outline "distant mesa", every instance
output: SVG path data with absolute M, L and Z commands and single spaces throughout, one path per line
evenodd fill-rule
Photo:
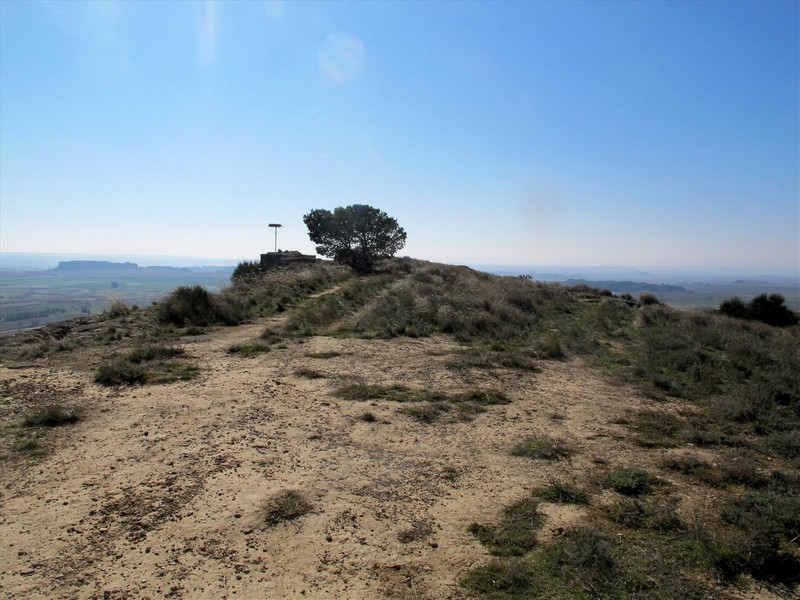
M 143 267 L 131 262 L 120 262 L 85 260 L 72 260 L 68 261 L 60 261 L 58 267 L 49 271 L 57 276 L 72 277 L 77 276 L 95 278 L 117 277 L 124 278 L 154 278 L 184 277 L 191 276 L 193 270 L 183 267 L 157 266 Z
M 314 263 L 318 260 L 315 255 L 305 255 L 298 251 L 280 251 L 276 252 L 271 252 L 260 254 L 260 266 L 264 269 L 308 263 Z
M 78 260 L 73 260 L 69 261 L 61 261 L 55 270 L 59 271 L 92 270 L 112 270 L 129 269 L 134 270 L 140 268 L 137 264 L 129 262 L 122 263 L 106 261 Z

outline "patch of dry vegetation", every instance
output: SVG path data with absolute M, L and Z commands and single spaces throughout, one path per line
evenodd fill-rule
M 190 379 L 196 376 L 199 370 L 195 365 L 185 359 L 186 353 L 182 348 L 161 343 L 155 343 L 138 346 L 125 355 L 112 358 L 102 363 L 98 368 L 94 379 L 96 383 L 105 386 L 135 385 L 149 383 L 165 383 Z
M 269 498 L 265 503 L 263 510 L 263 521 L 268 526 L 274 526 L 282 522 L 294 520 L 308 513 L 313 509 L 313 505 L 299 492 L 295 490 L 283 490 Z

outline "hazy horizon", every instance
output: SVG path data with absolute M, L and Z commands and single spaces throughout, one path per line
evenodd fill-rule
M 408 231 L 408 244 L 399 254 L 457 264 L 578 266 L 629 265 L 634 268 L 800 273 L 800 5 L 795 2 L 490 2 L 461 3 L 305 2 L 24 2 L 0 1 L 0 251 L 255 258 L 274 247 L 269 222 L 283 223 L 277 247 L 314 252 L 301 217 L 310 210 L 364 202 L 386 211 Z
M 481 271 L 503 275 L 528 274 L 549 280 L 561 280 L 570 278 L 621 279 L 643 278 L 651 282 L 730 281 L 743 278 L 764 279 L 785 285 L 800 286 L 800 274 L 790 269 L 750 269 L 739 267 L 652 265 L 582 265 L 556 264 L 496 264 L 453 261 L 445 264 L 462 264 Z M 62 261 L 75 260 L 96 260 L 116 262 L 133 262 L 141 267 L 166 266 L 179 268 L 206 267 L 233 268 L 242 260 L 258 260 L 258 257 L 229 258 L 162 255 L 69 253 L 28 253 L 0 252 L 0 269 L 9 271 L 44 270 L 54 268 Z

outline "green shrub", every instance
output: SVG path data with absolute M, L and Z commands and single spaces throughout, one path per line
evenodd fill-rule
M 237 354 L 241 356 L 248 357 L 258 354 L 272 351 L 270 345 L 258 341 L 254 342 L 241 343 L 232 345 L 228 348 L 228 354 Z
M 156 344 L 149 344 L 136 347 L 128 356 L 127 360 L 136 364 L 155 360 L 172 358 L 185 356 L 186 352 L 182 348 L 161 343 Z
M 360 383 L 354 383 L 341 386 L 335 391 L 335 395 L 342 399 L 354 401 L 365 401 L 386 398 L 398 393 L 404 393 L 408 391 L 406 387 L 397 385 L 383 386 Z
M 612 472 L 608 476 L 608 481 L 611 487 L 616 491 L 621 494 L 629 496 L 637 496 L 649 493 L 654 485 L 658 483 L 657 479 L 651 475 L 641 470 L 623 468 Z
M 675 438 L 683 423 L 678 417 L 671 413 L 659 410 L 645 410 L 635 413 L 632 424 L 637 433 L 636 441 L 641 445 L 646 447 L 671 446 L 676 443 Z
M 604 596 L 601 591 L 613 587 L 622 575 L 619 562 L 614 551 L 613 541 L 601 532 L 588 528 L 575 528 L 567 531 L 565 536 L 547 547 L 543 553 L 549 568 L 565 571 L 571 575 L 578 589 L 595 590 Z
M 723 301 L 720 305 L 719 309 L 722 314 L 735 318 L 746 319 L 749 317 L 748 307 L 739 297 L 734 297 L 729 300 Z
M 243 310 L 230 298 L 212 294 L 200 285 L 178 287 L 164 299 L 158 302 L 156 310 L 157 316 L 160 321 L 182 327 L 189 326 L 207 326 L 215 324 L 235 325 L 243 320 Z
M 545 436 L 537 436 L 528 438 L 514 446 L 511 451 L 511 455 L 537 459 L 552 460 L 558 460 L 570 456 L 572 451 L 566 443 L 561 440 Z
M 260 275 L 262 272 L 261 267 L 259 262 L 251 261 L 243 261 L 238 263 L 231 276 L 231 281 L 246 277 L 251 277 Z
M 573 485 L 555 480 L 551 480 L 548 485 L 536 491 L 535 494 L 543 500 L 547 502 L 562 504 L 588 504 L 589 498 L 586 492 L 577 488 Z
M 638 302 L 642 306 L 660 305 L 661 303 L 659 299 L 653 294 L 645 292 L 640 294 Z
M 767 445 L 777 454 L 794 461 L 800 458 L 800 428 L 787 431 L 776 432 L 771 434 L 767 437 Z
M 608 508 L 609 517 L 616 522 L 631 529 L 647 529 L 659 531 L 673 531 L 683 529 L 684 525 L 677 514 L 674 502 L 660 500 L 644 501 L 634 500 L 624 500 Z
M 785 306 L 785 298 L 779 294 L 761 294 L 746 304 L 740 299 L 736 297 L 721 303 L 719 311 L 724 315 L 740 319 L 756 320 L 769 325 L 784 327 L 794 325 L 800 322 L 800 315 Z
M 725 521 L 737 527 L 743 533 L 729 561 L 718 561 L 716 567 L 734 577 L 739 572 L 748 571 L 756 577 L 789 583 L 797 583 L 797 573 L 800 573 L 800 560 L 791 552 L 786 551 L 784 544 L 793 544 L 796 548 L 800 539 L 800 489 L 795 488 L 787 493 L 770 489 L 762 491 L 751 491 L 739 496 L 728 499 L 722 511 L 722 516 Z
M 533 548 L 537 543 L 537 531 L 544 522 L 544 516 L 539 510 L 539 500 L 531 496 L 504 508 L 500 521 L 496 526 L 483 525 L 474 523 L 469 526 L 468 530 L 490 549 L 493 554 L 504 555 L 520 555 Z
M 540 578 L 537 567 L 524 559 L 516 558 L 505 558 L 492 561 L 487 565 L 473 569 L 467 573 L 462 582 L 464 586 L 489 598 L 506 598 L 510 600 L 516 598 L 533 598 L 537 596 L 530 594 L 534 589 L 535 582 Z

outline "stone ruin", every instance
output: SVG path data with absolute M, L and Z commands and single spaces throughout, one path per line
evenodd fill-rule
M 305 255 L 298 251 L 280 251 L 278 252 L 270 252 L 260 255 L 260 267 L 263 269 L 291 266 L 299 264 L 306 264 L 318 262 L 315 255 Z

